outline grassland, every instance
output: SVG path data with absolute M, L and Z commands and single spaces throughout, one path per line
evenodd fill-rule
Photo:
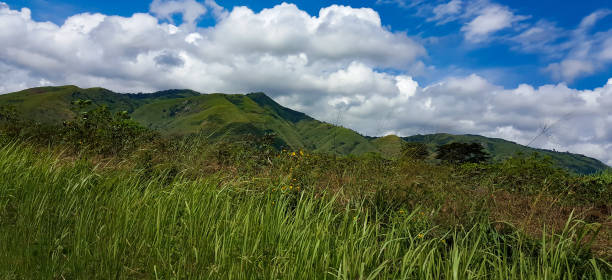
M 379 157 L 341 158 L 291 151 L 270 154 L 268 150 L 248 150 L 238 146 L 212 146 L 196 138 L 180 141 L 165 151 L 155 144 L 120 157 L 102 157 L 85 153 L 75 154 L 64 148 L 47 148 L 9 139 L 1 140 L 0 152 L 0 278 L 9 279 L 607 279 L 611 276 L 609 216 L 593 216 L 593 209 L 606 202 L 579 195 L 574 199 L 542 188 L 535 194 L 485 188 L 488 182 L 482 178 L 471 181 L 461 177 L 465 170 L 418 161 L 389 161 Z M 611 174 L 600 174 L 602 178 L 612 182 Z

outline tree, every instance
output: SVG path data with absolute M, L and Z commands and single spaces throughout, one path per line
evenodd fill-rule
M 123 151 L 133 149 L 141 139 L 146 136 L 147 130 L 131 119 L 127 111 L 119 112 L 114 114 L 105 106 L 101 106 L 85 112 L 80 112 L 78 116 L 72 121 L 65 121 L 62 133 L 64 141 L 78 150 L 85 148 L 100 154 L 116 154 Z M 72 103 L 82 108 L 92 103 L 88 100 L 84 101 L 79 100 Z
M 490 157 L 483 147 L 480 143 L 452 143 L 439 146 L 438 145 L 436 158 L 449 163 L 453 164 L 474 163 L 478 163 L 482 162 L 487 161 Z

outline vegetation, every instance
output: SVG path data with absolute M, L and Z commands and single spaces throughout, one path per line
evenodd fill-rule
M 479 143 L 484 147 L 484 151 L 490 155 L 493 162 L 500 162 L 512 157 L 518 153 L 526 155 L 537 153 L 549 157 L 555 165 L 580 174 L 594 174 L 608 169 L 609 167 L 595 159 L 567 152 L 558 152 L 541 149 L 536 149 L 520 145 L 503 139 L 486 137 L 477 135 L 454 135 L 443 133 L 425 135 L 416 135 L 402 138 L 407 142 L 414 143 L 422 143 L 427 145 L 430 153 L 434 152 L 438 146 L 453 143 Z
M 318 121 L 302 113 L 283 107 L 263 93 L 251 93 L 246 95 L 210 94 L 201 94 L 188 90 L 170 90 L 147 94 L 119 94 L 100 88 L 82 89 L 75 86 L 33 88 L 0 96 L 0 107 L 11 106 L 24 118 L 35 124 L 47 124 L 60 125 L 65 121 L 78 118 L 80 113 L 104 106 L 113 114 L 125 112 L 135 121 L 145 127 L 167 136 L 174 135 L 182 136 L 198 133 L 212 142 L 229 142 L 242 139 L 247 134 L 262 136 L 270 134 L 276 135 L 277 147 L 286 146 L 293 150 L 303 149 L 315 152 L 332 153 L 339 155 L 362 155 L 370 153 L 381 153 L 385 158 L 392 159 L 402 157 L 402 145 L 407 142 L 417 142 L 427 145 L 430 160 L 435 161 L 436 147 L 452 143 L 479 143 L 490 156 L 493 162 L 500 162 L 519 152 L 526 154 L 537 152 L 551 157 L 554 164 L 580 174 L 592 174 L 607 169 L 606 165 L 595 159 L 573 154 L 534 149 L 503 140 L 472 135 L 455 135 L 443 134 L 421 135 L 401 138 L 393 135 L 377 138 L 363 136 L 349 129 Z M 82 109 L 72 103 L 78 100 L 90 100 L 90 104 L 85 104 Z
M 438 147 L 437 149 L 436 158 L 445 162 L 453 164 L 476 163 L 484 162 L 488 160 L 489 156 L 482 145 L 478 143 L 460 143 L 456 142 L 456 143 L 445 144 Z
M 425 144 L 403 144 L 404 156 L 391 159 L 377 153 L 343 156 L 291 148 L 274 133 L 256 130 L 248 136 L 227 141 L 210 138 L 210 130 L 183 136 L 163 136 L 128 120 L 126 112 L 115 112 L 80 101 L 72 119 L 64 125 L 22 123 L 19 117 L 0 119 L 0 279 L 134 279 L 202 278 L 225 279 L 277 278 L 293 279 L 608 279 L 612 276 L 611 227 L 612 175 L 609 171 L 591 175 L 575 175 L 557 167 L 550 158 L 536 155 L 516 155 L 501 162 L 441 164 L 427 160 Z

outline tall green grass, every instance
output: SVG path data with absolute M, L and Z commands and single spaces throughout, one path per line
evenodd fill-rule
M 493 225 L 485 220 L 469 228 L 457 227 L 449 231 L 442 231 L 431 225 L 431 214 L 418 210 L 375 213 L 365 200 L 338 201 L 338 194 L 317 194 L 284 189 L 274 184 L 263 190 L 244 187 L 251 178 L 228 178 L 218 175 L 195 179 L 160 171 L 151 177 L 137 170 L 101 169 L 84 160 L 67 161 L 56 153 L 38 151 L 19 144 L 7 144 L 0 146 L 0 279 L 388 279 L 611 279 L 611 266 L 603 260 L 592 258 L 587 247 L 591 225 L 570 219 L 562 233 L 545 234 L 539 239 L 530 239 L 508 225 Z

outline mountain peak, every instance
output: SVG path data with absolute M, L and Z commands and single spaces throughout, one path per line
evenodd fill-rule
M 246 94 L 246 96 L 262 107 L 267 108 L 273 111 L 281 117 L 290 121 L 294 123 L 298 122 L 302 120 L 311 120 L 312 118 L 305 114 L 288 108 L 284 107 L 262 92 L 257 92 L 253 93 Z

